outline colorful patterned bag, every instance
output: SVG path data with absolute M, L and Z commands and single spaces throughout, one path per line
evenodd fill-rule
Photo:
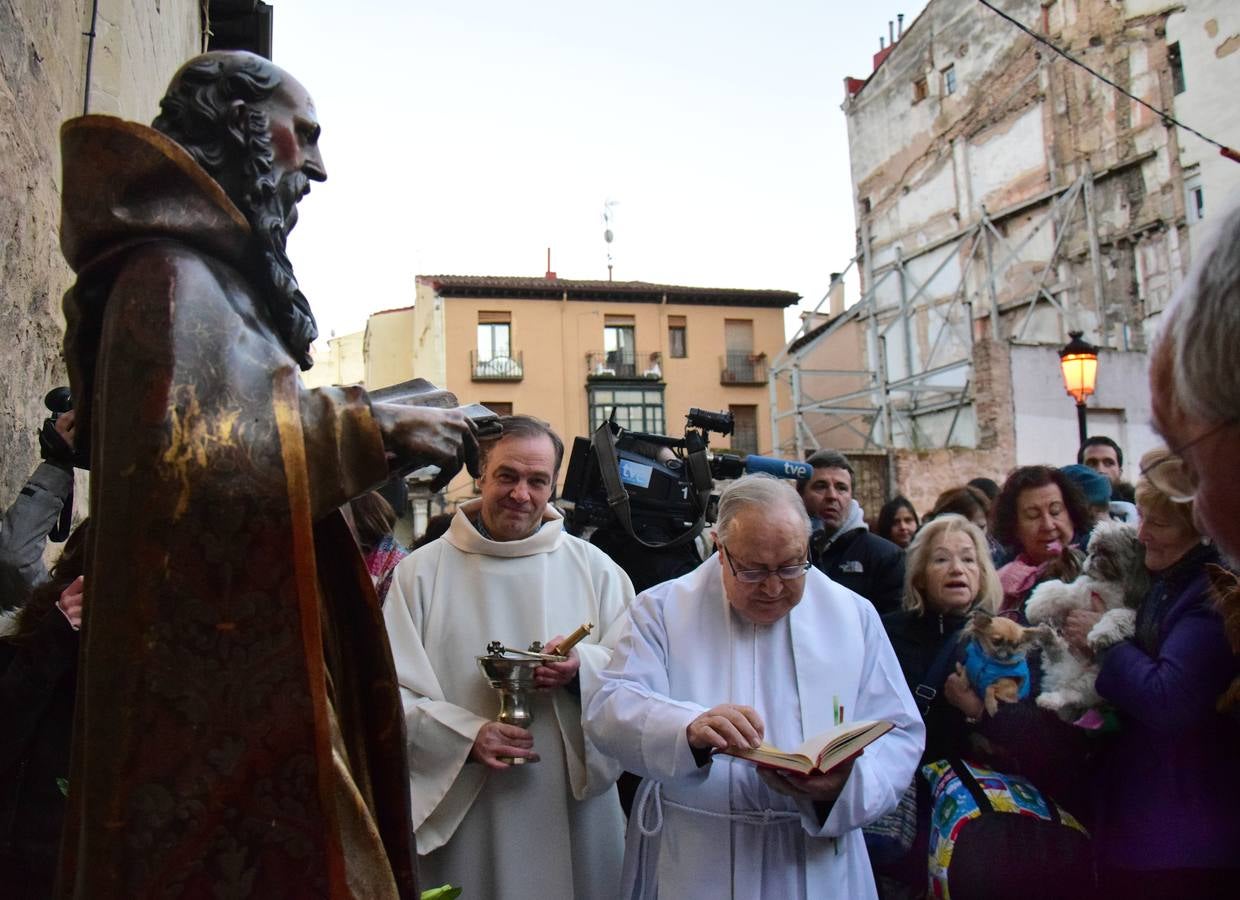
M 975 897 L 1046 897 L 1049 884 L 1055 885 L 1054 896 L 1065 897 L 1088 893 L 1092 884 L 1089 837 L 1083 826 L 1025 779 L 956 760 L 939 760 L 921 768 L 931 787 L 932 808 L 929 843 L 929 897 L 968 900 Z

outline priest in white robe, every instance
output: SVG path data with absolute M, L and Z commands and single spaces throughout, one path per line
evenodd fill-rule
M 876 893 L 860 827 L 894 809 L 913 776 L 924 744 L 924 728 L 873 604 L 808 565 L 809 522 L 801 502 L 790 485 L 765 476 L 745 476 L 723 491 L 715 536 L 719 551 L 693 572 L 642 593 L 630 608 L 630 621 L 587 711 L 587 734 L 626 769 L 644 777 L 629 823 L 623 898 L 778 900 L 876 897 Z M 852 721 L 887 719 L 896 726 L 849 764 L 822 776 L 781 775 L 715 750 L 767 742 L 786 751 L 833 727 L 836 718 Z
M 597 688 L 633 594 L 629 577 L 599 550 L 564 532 L 561 514 L 548 505 L 564 449 L 558 437 L 536 419 L 504 417 L 505 434 L 495 443 L 482 446 L 481 497 L 460 507 L 446 535 L 412 553 L 397 566 L 384 611 L 405 711 L 413 814 L 422 884 L 463 886 L 464 896 L 491 900 L 608 899 L 616 897 L 623 854 L 623 819 L 614 785 L 620 770 L 615 761 L 600 754 L 583 732 L 582 709 Z M 517 649 L 541 639 L 551 652 L 562 637 L 588 621 L 596 628 L 563 662 L 538 667 L 531 729 L 495 722 L 500 702 L 475 662 L 494 639 Z M 514 757 L 527 761 L 517 766 L 504 760 Z

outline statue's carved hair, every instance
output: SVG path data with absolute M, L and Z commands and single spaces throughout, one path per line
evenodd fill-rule
M 184 147 L 207 172 L 217 179 L 231 166 L 240 165 L 249 183 L 263 182 L 274 192 L 274 180 L 271 175 L 272 152 L 268 116 L 254 105 L 270 98 L 281 85 L 283 73 L 268 60 L 254 54 L 238 52 L 211 52 L 191 60 L 178 71 L 160 104 L 161 112 L 151 125 Z M 237 119 L 233 110 L 238 101 L 247 105 L 246 115 Z

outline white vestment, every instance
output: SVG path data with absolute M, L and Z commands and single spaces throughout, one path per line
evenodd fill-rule
M 448 882 L 466 888 L 463 896 L 501 900 L 557 898 L 610 898 L 616 895 L 623 852 L 623 819 L 614 785 L 620 770 L 615 761 L 602 755 L 583 734 L 582 709 L 596 690 L 633 594 L 629 577 L 602 552 L 563 531 L 562 516 L 548 507 L 542 527 L 528 539 L 498 543 L 481 536 L 470 521 L 481 501 L 462 505 L 445 536 L 413 552 L 397 566 L 384 611 L 404 706 L 411 777 L 412 809 L 424 888 Z M 477 731 L 499 713 L 499 695 L 489 686 L 475 661 L 493 640 L 520 649 L 558 634 L 565 636 L 587 621 L 596 629 L 578 646 L 580 699 L 566 688 L 535 695 L 532 731 L 540 761 L 496 772 L 468 759 Z
M 645 779 L 630 819 L 625 862 L 625 898 L 773 900 L 875 897 L 875 888 L 860 827 L 894 809 L 913 776 L 924 745 L 924 727 L 873 604 L 811 568 L 800 603 L 774 625 L 756 626 L 736 615 L 725 598 L 718 555 L 714 555 L 693 572 L 644 592 L 635 600 L 600 689 L 588 705 L 587 732 L 598 746 Z M 766 788 L 753 764 L 720 754 L 700 768 L 687 742 L 686 728 L 697 715 L 722 702 L 753 706 L 764 720 L 766 740 L 787 751 L 833 726 L 833 705 L 838 699 L 846 721 L 888 719 L 896 728 L 865 749 L 824 823 L 812 806 Z

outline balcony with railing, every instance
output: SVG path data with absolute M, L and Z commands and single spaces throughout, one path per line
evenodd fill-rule
M 753 353 L 746 351 L 730 351 L 720 357 L 721 371 L 720 382 L 724 385 L 763 385 L 768 382 L 767 367 L 767 358 L 765 353 Z
M 658 380 L 662 379 L 661 353 L 627 349 L 618 349 L 609 351 L 590 351 L 586 353 L 587 379 L 643 379 Z
M 517 352 L 515 356 L 492 356 L 486 359 L 480 359 L 477 350 L 470 350 L 471 377 L 473 381 L 505 381 L 514 382 L 523 380 L 523 364 L 521 352 Z

